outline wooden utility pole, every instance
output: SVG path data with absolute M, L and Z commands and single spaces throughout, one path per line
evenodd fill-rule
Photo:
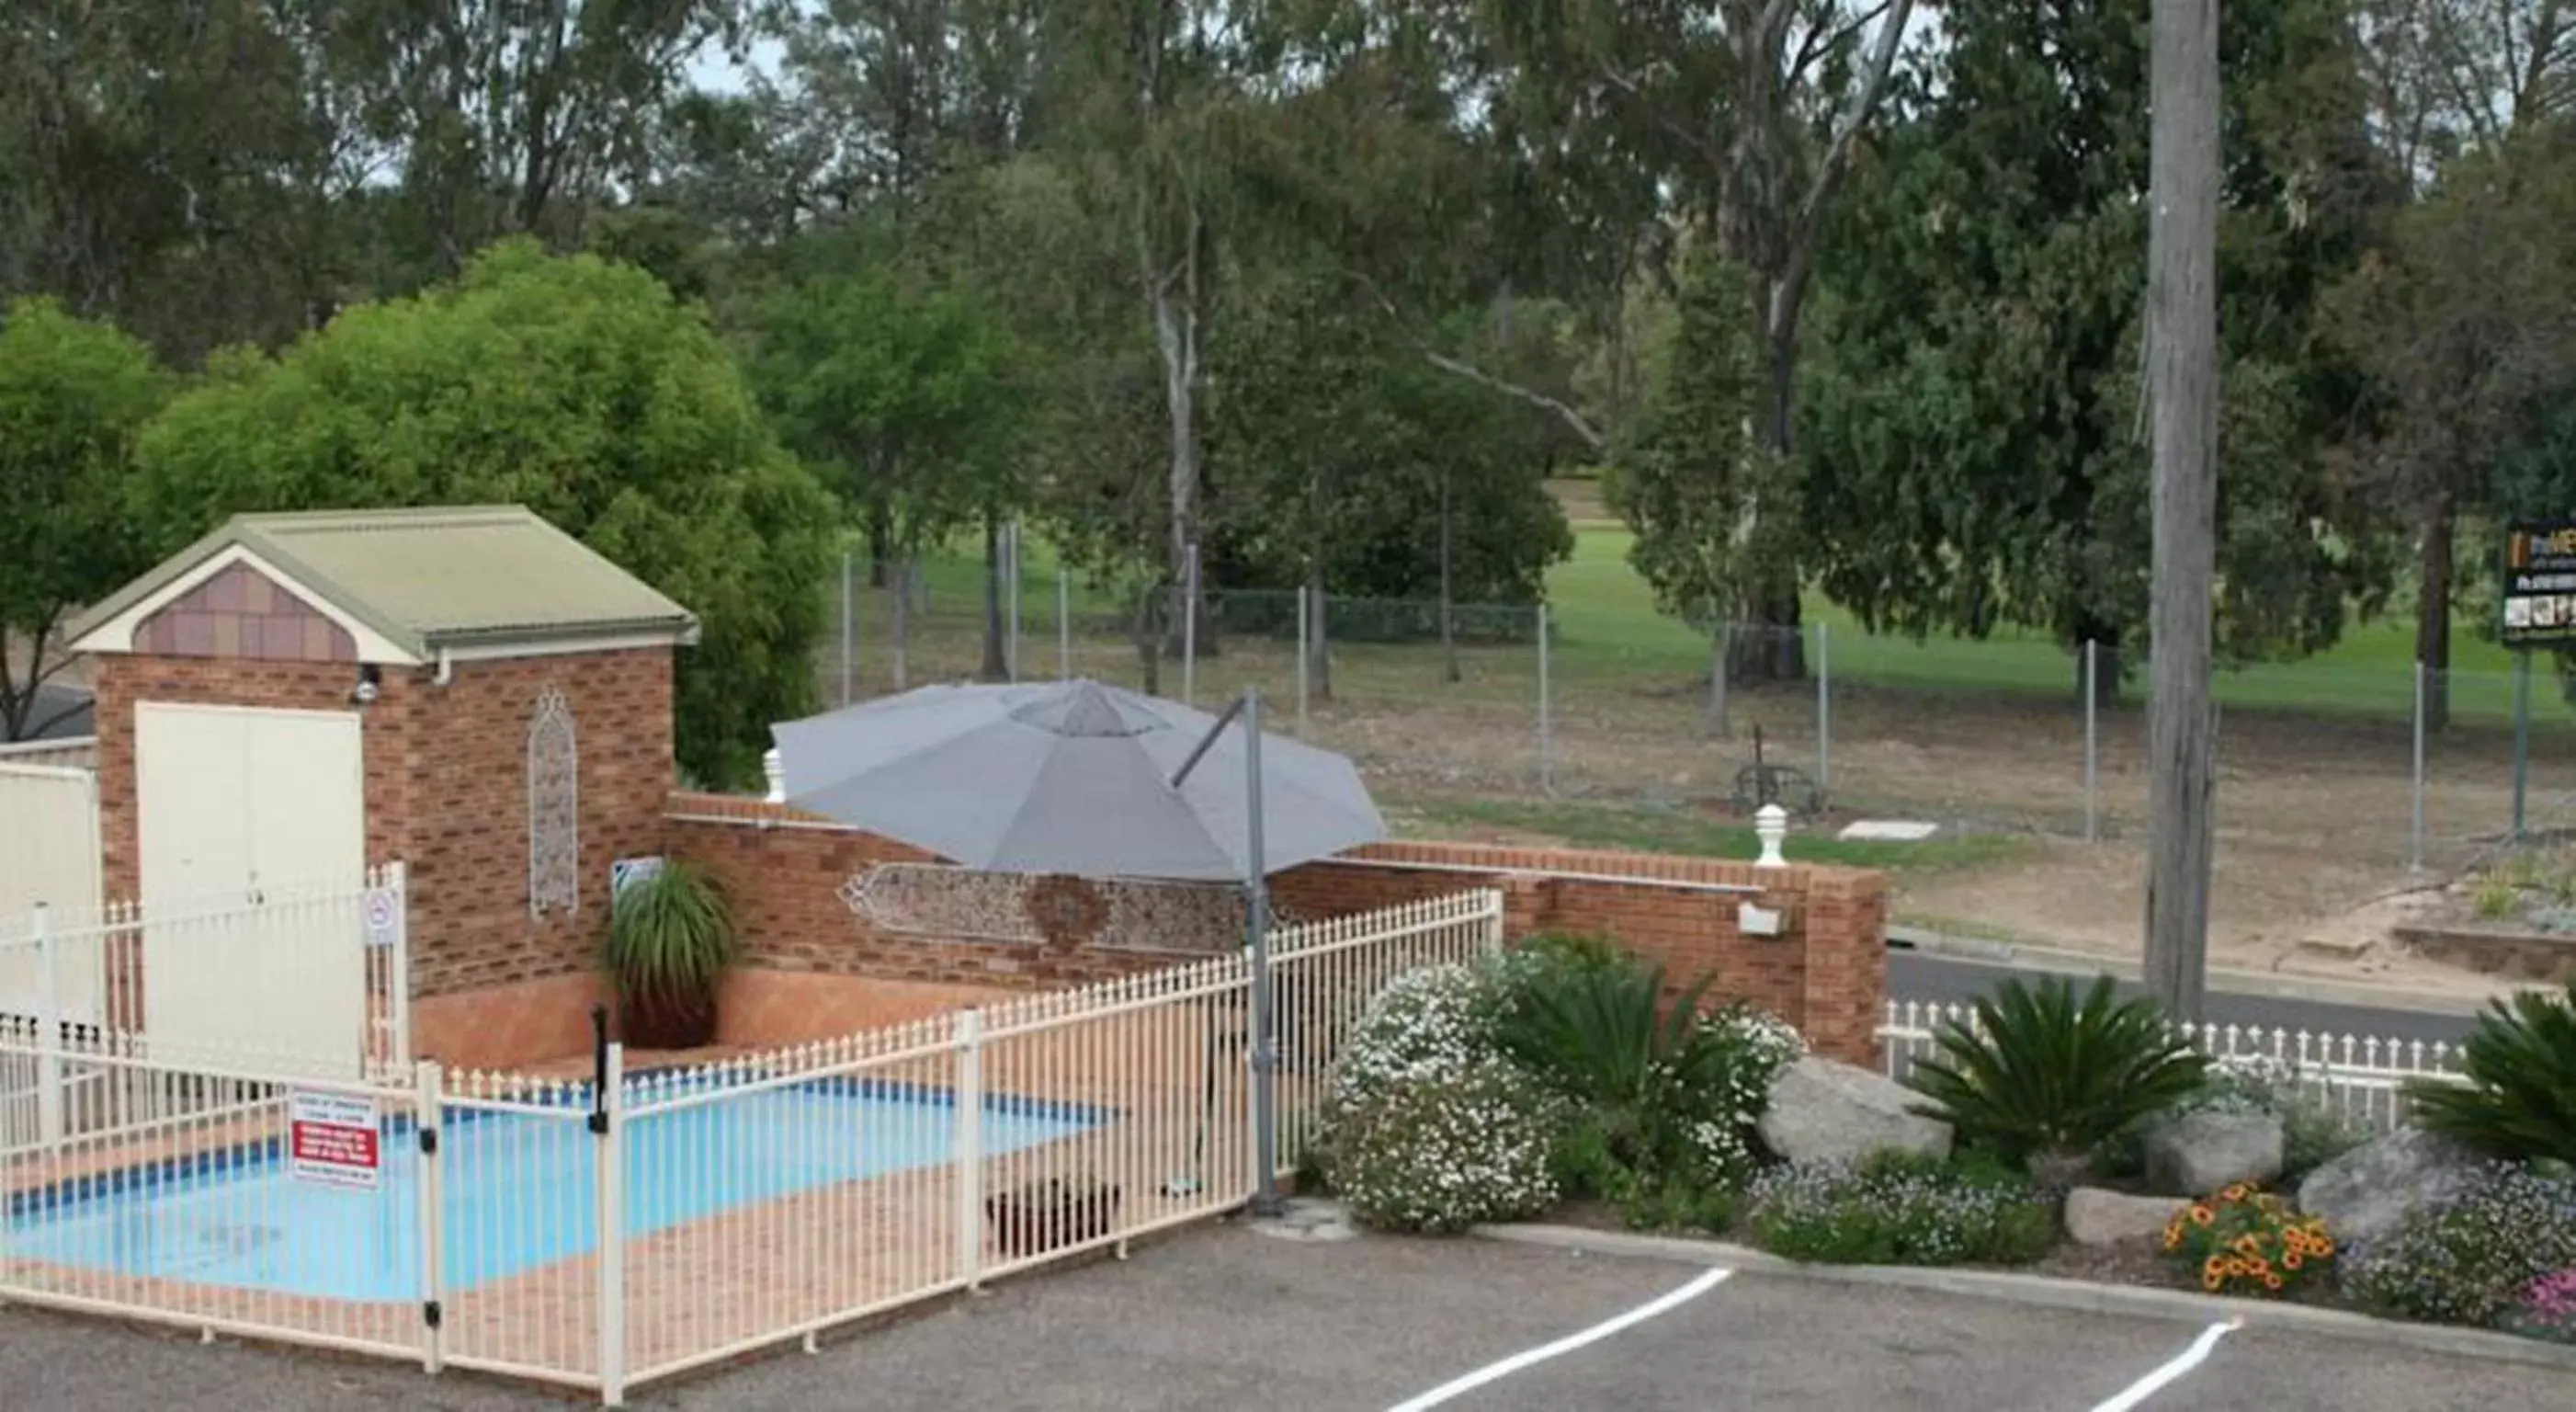
M 2215 721 L 2211 698 L 2212 612 L 2218 436 L 2217 233 L 2221 104 L 2217 0 L 2155 0 L 2152 24 L 2148 401 L 2152 436 L 2151 780 L 2150 847 L 2144 970 L 2148 986 L 2179 1019 L 2197 1021 L 2202 1015 L 2212 867 Z

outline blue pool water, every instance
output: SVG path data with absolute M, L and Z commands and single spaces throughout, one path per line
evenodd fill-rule
M 9 1255 L 96 1270 L 340 1299 L 412 1301 L 422 1289 L 418 1143 L 408 1119 L 381 1124 L 381 1184 L 374 1190 L 339 1189 L 291 1176 L 275 1143 L 257 1143 L 180 1166 L 136 1170 L 13 1198 L 4 1248 Z M 828 1079 L 662 1112 L 631 1114 L 622 1131 L 624 1230 L 630 1237 L 836 1183 L 945 1163 L 950 1156 L 957 1114 L 946 1091 Z M 579 1120 L 452 1110 L 440 1134 L 443 1281 L 449 1290 L 463 1289 L 592 1250 L 596 1228 L 596 1139 Z M 988 1156 L 1054 1141 L 1098 1125 L 1108 1115 L 1079 1107 L 995 1096 L 983 1104 L 979 1143 Z

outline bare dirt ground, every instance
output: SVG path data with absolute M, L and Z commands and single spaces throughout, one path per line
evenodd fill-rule
M 1333 700 L 1314 699 L 1302 730 L 1318 744 L 1350 754 L 1385 799 L 1548 799 L 1721 812 L 1759 726 L 1767 760 L 1829 775 L 1835 815 L 1928 820 L 1956 833 L 2005 833 L 2028 840 L 1991 866 L 1898 877 L 1900 914 L 1948 930 L 2111 955 L 2135 954 L 2144 911 L 2146 775 L 2143 708 L 2129 702 L 2098 720 L 2096 840 L 2086 843 L 2083 720 L 2071 698 L 1835 683 L 1828 761 L 1819 761 L 1812 685 L 1736 693 L 1730 739 L 1711 738 L 1705 722 L 1706 682 L 1596 658 L 1568 661 L 1554 674 L 1543 762 L 1534 653 L 1525 645 L 1462 651 L 1460 682 L 1448 682 L 1437 646 L 1337 646 Z M 2456 727 L 2428 745 L 2421 871 L 2412 870 L 2411 738 L 2404 720 L 2244 710 L 2221 718 L 2213 965 L 2486 994 L 2489 981 L 2399 954 L 2386 929 L 2469 869 L 2502 855 L 2511 813 L 2511 733 L 2485 725 Z M 1256 683 L 1270 703 L 1272 729 L 1297 733 L 1295 655 L 1287 644 L 1236 638 L 1199 666 L 1191 687 L 1203 707 Z M 2576 733 L 2544 729 L 2532 737 L 2528 817 L 2534 830 L 2576 823 Z M 976 665 L 971 619 L 926 626 L 912 653 L 911 682 L 963 679 Z M 1133 686 L 1140 681 L 1136 652 L 1103 626 L 1071 643 L 1072 671 Z M 1059 653 L 1048 628 L 1035 628 L 1023 652 L 1026 676 L 1054 677 Z M 1180 672 L 1166 663 L 1161 690 L 1180 695 Z

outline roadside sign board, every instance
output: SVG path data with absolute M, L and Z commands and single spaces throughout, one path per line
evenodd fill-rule
M 381 1155 L 377 1105 L 373 1098 L 298 1090 L 291 1095 L 289 1144 L 290 1174 L 294 1179 L 347 1189 L 376 1190 L 381 1182 Z
M 2502 641 L 2506 646 L 2520 648 L 2576 645 L 2576 521 L 2516 525 L 2509 531 L 2502 600 Z

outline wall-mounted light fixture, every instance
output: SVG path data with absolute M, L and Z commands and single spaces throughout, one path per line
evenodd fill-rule
M 358 680 L 351 693 L 351 700 L 360 707 L 366 707 L 374 703 L 379 697 L 381 688 L 381 672 L 379 666 L 372 664 L 362 664 Z

